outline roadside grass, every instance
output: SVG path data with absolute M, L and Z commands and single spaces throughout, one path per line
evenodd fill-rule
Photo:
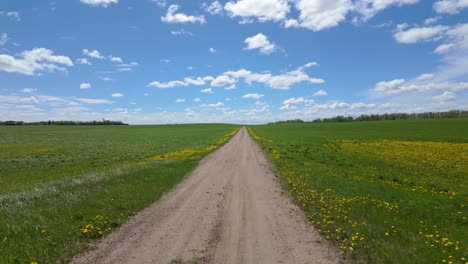
M 315 124 L 282 124 L 251 126 L 249 132 L 271 159 L 282 178 L 283 183 L 323 237 L 335 244 L 344 256 L 356 263 L 468 263 L 468 222 L 467 218 L 468 181 L 468 119 L 452 120 L 413 120 Z
M 184 176 L 196 167 L 200 159 L 226 142 L 237 130 L 238 126 L 228 125 L 175 125 L 171 126 L 90 127 L 0 127 L 0 263 L 66 263 L 75 255 L 90 247 L 92 241 L 104 236 L 125 222 L 139 211 L 159 199 L 161 195 L 182 180 Z M 163 160 L 154 159 L 153 157 L 186 150 L 194 150 L 191 155 L 176 159 L 167 158 Z

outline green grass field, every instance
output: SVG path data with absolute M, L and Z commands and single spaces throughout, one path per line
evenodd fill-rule
M 168 125 L 161 126 L 28 126 L 0 127 L 0 263 L 65 263 L 74 255 L 85 249 L 89 242 L 110 232 L 139 210 L 149 205 L 177 183 L 195 167 L 201 158 L 227 141 L 238 126 L 230 125 Z
M 468 119 L 449 119 L 445 120 L 414 120 L 311 124 L 282 124 L 251 126 L 249 131 L 271 159 L 287 188 L 323 237 L 329 240 L 348 258 L 359 263 L 468 263 L 468 222 L 467 218 L 468 184 Z

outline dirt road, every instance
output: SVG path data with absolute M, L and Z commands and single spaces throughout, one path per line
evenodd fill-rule
M 328 248 L 315 231 L 307 222 L 303 214 L 282 191 L 275 176 L 268 168 L 265 158 L 244 127 L 225 145 L 202 160 L 198 168 L 184 181 L 154 204 L 141 212 L 118 230 L 98 243 L 96 249 L 74 259 L 72 263 L 169 263 L 173 260 L 179 258 L 186 260 L 199 259 L 199 263 L 338 263 L 336 253 Z

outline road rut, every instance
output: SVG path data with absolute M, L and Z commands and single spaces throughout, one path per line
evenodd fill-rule
M 138 214 L 119 229 L 97 243 L 96 248 L 75 258 L 71 263 L 161 263 L 166 264 L 177 258 L 188 260 L 197 259 L 202 263 L 340 263 L 337 253 L 327 245 L 308 222 L 300 209 L 292 203 L 289 197 L 282 191 L 277 179 L 270 170 L 263 154 L 255 143 L 243 127 L 229 142 L 202 160 L 197 168 L 185 180 L 155 203 Z

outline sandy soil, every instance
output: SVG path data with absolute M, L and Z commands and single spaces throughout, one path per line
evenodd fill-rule
M 275 175 L 270 171 L 264 156 L 244 127 L 225 145 L 202 160 L 197 169 L 173 190 L 165 195 L 157 202 L 137 215 L 115 232 L 98 242 L 95 249 L 75 258 L 71 263 L 168 263 L 177 258 L 188 260 L 198 258 L 200 263 L 340 263 L 337 255 L 308 223 L 300 209 L 296 207 L 282 190 Z

